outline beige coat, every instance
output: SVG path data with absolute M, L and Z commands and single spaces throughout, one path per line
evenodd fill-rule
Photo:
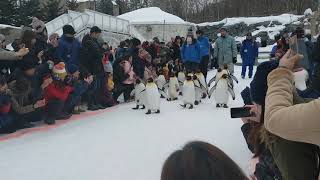
M 6 51 L 8 50 L 2 49 L 0 47 L 0 60 L 18 60 L 22 58 L 23 57 L 19 57 L 16 52 L 10 51 Z
M 295 90 L 293 73 L 289 70 L 284 68 L 278 68 L 269 74 L 268 79 L 268 90 L 266 99 L 265 122 L 264 124 L 267 130 L 285 139 L 294 141 L 303 142 L 314 144 L 320 146 L 320 99 L 314 100 L 308 103 L 302 104 L 294 105 L 293 98 L 293 93 Z

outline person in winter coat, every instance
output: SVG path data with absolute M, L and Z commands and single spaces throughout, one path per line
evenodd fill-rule
M 144 73 L 146 65 L 146 61 L 145 61 L 140 57 L 139 52 L 141 48 L 141 41 L 139 39 L 135 38 L 133 38 L 130 43 L 131 45 L 131 49 L 130 47 L 129 53 L 130 53 L 132 57 L 132 61 L 133 69 L 136 75 L 141 79 L 143 79 L 144 75 Z
M 309 143 L 314 144 L 320 146 L 320 130 L 320 124 L 318 120 L 319 113 L 320 101 L 318 100 L 314 100 L 308 103 L 296 105 L 293 104 L 292 95 L 292 89 L 295 89 L 293 83 L 293 75 L 292 71 L 295 66 L 303 57 L 300 55 L 296 55 L 290 58 L 289 59 L 290 49 L 282 59 L 281 59 L 279 68 L 275 70 L 269 75 L 268 80 L 268 85 L 269 87 L 267 96 L 266 107 L 266 116 L 265 127 L 271 132 L 283 138 L 290 140 Z
M 36 101 L 33 96 L 32 92 L 33 90 L 30 83 L 31 82 L 26 79 L 27 78 L 21 77 L 16 80 L 12 82 L 9 84 L 9 88 L 11 92 L 12 109 L 15 115 L 15 118 L 22 123 L 23 121 L 24 127 L 32 127 L 32 123 L 31 125 L 30 122 L 34 122 L 44 120 L 44 113 L 43 108 L 46 104 L 45 100 L 44 99 Z
M 221 28 L 220 31 L 221 37 L 220 37 L 216 40 L 215 45 L 214 57 L 218 63 L 219 67 L 222 68 L 223 68 L 225 64 L 227 64 L 229 69 L 232 74 L 234 73 L 234 64 L 237 63 L 237 48 L 235 40 L 233 37 L 227 34 L 227 29 L 225 28 Z
M 309 102 L 300 98 L 297 93 L 293 83 L 293 75 L 292 70 L 301 58 L 300 54 L 289 58 L 290 53 L 290 49 L 281 60 L 278 68 L 274 69 L 268 76 L 268 88 L 266 96 L 265 118 L 264 125 L 267 130 L 274 135 L 272 136 L 266 136 L 269 147 L 278 166 L 285 180 L 286 179 L 317 179 L 319 175 L 318 169 L 319 165 L 318 158 L 319 160 L 319 136 L 317 133 L 317 103 L 317 99 Z
M 36 54 L 40 53 L 40 52 L 45 50 L 46 48 L 47 50 L 47 45 L 48 35 L 46 27 L 44 22 L 40 20 L 36 17 L 33 17 L 32 22 L 30 25 L 32 26 L 33 30 L 36 34 L 36 39 L 35 48 Z
M 115 85 L 114 94 L 113 93 L 114 100 L 117 100 L 119 96 L 123 93 L 124 95 L 124 100 L 127 102 L 130 98 L 130 94 L 134 88 L 134 83 L 135 83 L 137 78 L 138 78 L 133 70 L 133 66 L 132 62 L 133 60 L 132 56 L 128 55 L 126 55 L 115 64 L 114 65 L 114 81 Z
M 102 48 L 98 42 L 98 38 L 99 38 L 102 32 L 102 30 L 96 26 L 95 26 L 91 28 L 90 33 L 85 36 L 82 41 L 81 60 L 81 68 L 84 69 L 94 76 L 94 80 L 92 84 L 90 86 L 88 92 L 89 94 L 93 94 L 91 98 L 89 98 L 88 106 L 88 110 L 93 110 L 104 109 L 107 107 L 102 104 L 99 103 L 99 99 L 103 94 L 105 87 L 105 74 L 103 65 L 102 60 L 103 56 L 103 52 Z
M 194 37 L 193 32 L 188 32 L 187 38 L 186 42 L 182 45 L 181 50 L 181 57 L 185 66 L 187 73 L 195 73 L 195 72 L 199 67 L 201 60 L 201 49 L 200 45 L 196 39 Z
M 161 180 L 191 180 L 189 179 L 198 180 L 216 180 L 214 179 L 223 180 L 249 180 L 239 166 L 229 157 L 220 149 L 208 143 L 204 142 L 190 142 L 181 149 L 176 151 L 171 154 L 165 162 L 162 168 Z
M 6 80 L 4 76 L 0 76 L 0 134 L 4 134 L 11 133 L 15 132 L 17 129 L 18 121 L 15 119 L 14 118 L 10 112 L 12 108 L 12 104 L 10 95 L 8 89 Z
M 72 79 L 67 76 L 67 72 L 65 66 L 65 64 L 61 62 L 53 67 L 53 80 L 44 90 L 44 96 L 45 100 L 47 103 L 46 109 L 47 117 L 46 122 L 49 124 L 54 124 L 56 119 L 57 120 L 63 120 L 71 118 L 71 114 L 63 110 L 65 106 L 68 102 L 67 101 L 72 91 L 73 93 L 73 87 L 66 81 L 70 81 L 67 79 Z M 46 77 L 48 78 L 44 80 L 50 79 L 52 77 Z
M 76 33 L 74 29 L 71 25 L 65 25 L 63 28 L 63 34 L 61 38 L 59 40 L 58 48 L 57 52 L 59 60 L 65 63 L 67 68 L 70 64 L 79 65 L 79 53 L 81 46 L 80 42 L 76 39 L 75 40 L 75 35 Z
M 180 35 L 179 37 L 178 35 L 175 39 L 175 40 L 172 46 L 173 54 L 172 53 L 172 58 L 176 65 L 177 64 L 181 63 L 181 46 L 182 44 Z
M 256 116 L 252 118 L 245 118 L 246 123 L 242 128 L 244 134 L 247 134 L 247 140 L 250 149 L 253 149 L 255 156 L 259 157 L 259 162 L 256 166 L 255 176 L 259 179 L 263 179 L 272 176 L 278 177 L 280 179 L 290 180 L 309 179 L 315 179 L 316 174 L 318 173 L 317 162 L 318 157 L 317 154 L 317 149 L 314 145 L 286 140 L 270 133 L 262 126 L 265 120 L 264 115 L 266 103 L 265 101 L 268 88 L 267 79 L 268 74 L 278 67 L 278 61 L 270 61 L 262 63 L 258 66 L 257 71 L 252 82 L 251 81 L 249 95 L 254 103 L 252 107 L 252 112 L 255 112 Z M 304 101 L 294 92 L 294 102 L 298 103 Z
M 258 58 L 258 45 L 254 40 L 251 33 L 248 33 L 246 37 L 246 40 L 243 41 L 240 52 L 242 60 L 242 71 L 241 75 L 243 79 L 245 78 L 246 74 L 247 67 L 249 67 L 249 78 L 251 79 L 253 75 L 253 67 L 257 58 Z
M 43 56 L 43 52 L 41 49 L 41 51 L 36 47 L 37 39 L 37 34 L 31 30 L 29 29 L 23 30 L 20 42 L 20 46 L 29 49 L 29 53 L 22 58 L 22 59 L 23 60 L 18 62 L 20 63 L 23 61 L 27 61 L 29 63 L 36 64 L 40 64 L 41 62 L 41 57 Z
M 198 42 L 199 42 L 201 50 L 201 58 L 200 69 L 203 74 L 206 80 L 207 77 L 208 67 L 210 56 L 210 51 L 211 45 L 208 38 L 204 36 L 204 34 L 202 30 L 198 30 L 196 33 Z
M 6 39 L 4 35 L 2 34 L 0 34 L 0 60 L 10 60 L 8 61 L 15 60 L 19 60 L 23 58 L 23 56 L 27 55 L 29 53 L 29 49 L 25 48 L 18 49 L 20 50 L 16 52 L 7 50 L 6 47 Z
M 50 61 L 54 63 L 54 64 L 58 64 L 59 62 L 63 62 L 63 60 L 61 59 L 59 59 L 58 51 L 59 43 L 59 39 L 60 39 L 58 34 L 56 33 L 54 33 L 49 36 L 49 41 L 47 47 L 48 48 L 44 51 L 44 55 L 43 59 L 47 62 Z

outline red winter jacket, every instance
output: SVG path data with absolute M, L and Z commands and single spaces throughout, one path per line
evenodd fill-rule
M 69 95 L 73 90 L 74 89 L 70 86 L 66 86 L 63 88 L 58 87 L 58 86 L 53 83 L 52 83 L 45 89 L 44 96 L 44 97 L 46 101 L 47 102 L 53 99 L 57 99 L 63 101 L 64 103 L 67 99 Z

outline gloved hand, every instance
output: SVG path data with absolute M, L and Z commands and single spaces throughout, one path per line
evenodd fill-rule
M 234 57 L 233 59 L 233 63 L 236 64 L 237 62 L 237 57 Z

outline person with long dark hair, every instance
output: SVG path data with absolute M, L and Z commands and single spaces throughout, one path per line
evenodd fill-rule
M 223 151 L 216 147 L 208 143 L 204 142 L 191 142 L 186 145 L 180 150 L 178 150 L 171 154 L 165 162 L 163 166 L 161 176 L 161 180 L 221 180 L 249 180 L 244 173 L 236 163 L 227 155 Z
M 195 72 L 199 67 L 201 60 L 201 49 L 200 45 L 197 40 L 196 40 L 192 31 L 189 31 L 185 43 L 182 45 L 181 50 L 181 57 L 183 61 L 187 72 L 195 73 Z

